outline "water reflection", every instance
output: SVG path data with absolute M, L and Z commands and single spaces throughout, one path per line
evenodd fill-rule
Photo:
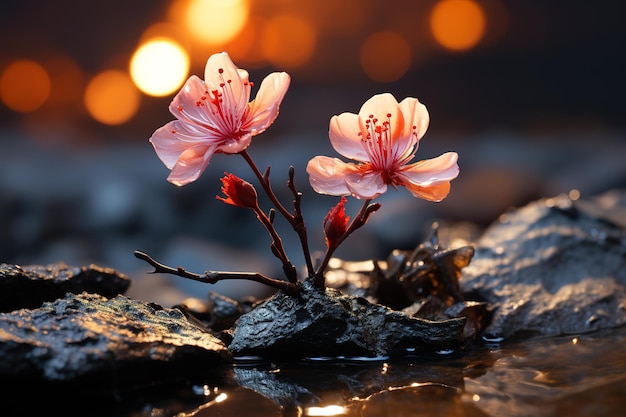
M 449 355 L 417 356 L 370 361 L 343 360 L 318 362 L 272 363 L 250 359 L 204 378 L 139 387 L 130 391 L 98 391 L 89 386 L 72 387 L 57 386 L 37 391 L 38 401 L 14 402 L 8 405 L 20 407 L 16 415 L 54 414 L 61 410 L 65 416 L 76 415 L 134 417 L 170 416 L 187 417 L 230 416 L 263 417 L 271 416 L 296 417 L 327 415 L 352 417 L 403 416 L 439 416 L 489 417 L 608 416 L 623 415 L 626 405 L 626 326 L 617 329 L 593 333 L 558 337 L 537 337 L 516 341 L 505 341 L 500 344 L 479 342 L 470 350 Z
M 363 417 L 384 416 L 430 416 L 437 415 L 460 416 L 608 416 L 618 415 L 626 406 L 626 353 L 623 348 L 626 337 L 626 327 L 592 334 L 548 338 L 538 337 L 499 344 L 481 344 L 464 353 L 433 357 L 418 356 L 374 362 L 336 361 L 279 364 L 249 361 L 232 367 L 232 385 L 228 384 L 220 392 L 226 400 L 218 404 L 216 391 L 210 391 L 210 408 L 205 404 L 178 415 L 212 415 L 219 410 L 220 415 L 273 416 L 317 416 L 322 415 Z

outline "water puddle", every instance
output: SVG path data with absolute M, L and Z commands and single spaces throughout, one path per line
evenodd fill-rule
M 238 416 L 255 417 L 278 416 L 348 416 L 352 417 L 405 416 L 511 416 L 515 417 L 618 416 L 626 409 L 626 327 L 590 334 L 555 337 L 535 337 L 517 341 L 501 340 L 480 341 L 467 352 L 441 352 L 427 357 L 409 351 L 403 358 L 376 357 L 328 357 L 312 358 L 296 363 L 267 362 L 257 357 L 238 358 L 237 363 L 226 371 L 227 375 L 218 381 L 183 381 L 168 387 L 146 387 L 139 392 L 120 395 L 116 401 L 88 401 L 72 410 L 64 408 L 64 415 L 115 416 L 125 417 L 162 416 L 192 417 L 201 416 Z M 29 406 L 25 404 L 23 412 L 28 415 Z

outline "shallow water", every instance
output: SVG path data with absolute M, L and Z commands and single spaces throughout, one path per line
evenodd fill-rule
M 249 360 L 240 362 L 227 372 L 228 377 L 217 384 L 213 381 L 188 381 L 166 388 L 150 389 L 104 404 L 92 402 L 80 415 L 109 416 L 199 416 L 356 416 L 363 417 L 386 416 L 529 416 L 537 417 L 558 416 L 623 416 L 626 408 L 626 326 L 619 329 L 588 334 L 557 337 L 537 337 L 498 343 L 480 343 L 466 352 L 430 357 L 419 356 L 373 361 L 349 360 L 345 359 L 304 361 L 297 364 L 280 364 Z

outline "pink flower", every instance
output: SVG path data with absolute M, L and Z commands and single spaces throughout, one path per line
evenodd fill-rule
M 457 163 L 458 155 L 454 152 L 447 152 L 438 157 L 409 164 L 418 149 L 419 141 L 424 134 L 429 124 L 429 115 L 425 106 L 415 98 L 406 98 L 399 104 L 391 94 L 386 93 L 374 96 L 364 103 L 358 114 L 346 113 L 331 117 L 329 134 L 332 145 L 336 151 L 347 158 L 359 161 L 358 163 L 347 163 L 335 158 L 317 156 L 310 160 L 307 167 L 311 185 L 315 191 L 321 194 L 340 195 L 350 195 L 362 199 L 373 199 L 384 193 L 389 185 L 393 187 L 404 186 L 415 196 L 430 201 L 441 201 L 448 195 L 450 188 L 450 181 L 458 176 L 459 170 Z
M 194 75 L 189 78 L 181 90 L 174 98 L 169 106 L 170 112 L 178 119 L 168 123 L 154 132 L 150 140 L 158 156 L 171 172 L 167 179 L 174 184 L 181 186 L 194 181 L 201 175 L 215 153 L 235 154 L 244 150 L 249 146 L 252 137 L 263 132 L 277 117 L 280 104 L 290 84 L 290 76 L 283 72 L 270 74 L 262 82 L 256 97 L 253 101 L 249 102 L 252 84 L 248 79 L 248 72 L 235 66 L 227 53 L 223 52 L 211 56 L 206 63 L 204 82 Z

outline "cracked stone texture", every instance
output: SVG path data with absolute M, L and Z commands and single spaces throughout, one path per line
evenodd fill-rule
M 335 289 L 327 288 L 325 293 L 313 288 L 309 281 L 305 281 L 303 291 L 298 298 L 279 293 L 239 318 L 232 331 L 233 335 L 229 348 L 234 356 L 249 355 L 284 358 L 288 357 L 327 356 L 385 356 L 407 348 L 413 348 L 429 350 L 458 349 L 463 343 L 462 333 L 466 318 L 456 318 L 440 321 L 435 321 L 413 318 L 378 304 L 372 304 L 364 298 L 347 296 Z
M 121 295 L 108 299 L 100 295 L 87 293 L 75 294 L 68 293 L 65 297 L 52 302 L 47 302 L 37 309 L 23 309 L 0 314 L 0 377 L 16 380 L 39 380 L 51 382 L 61 382 L 86 380 L 95 384 L 115 381 L 122 386 L 143 381 L 165 380 L 177 376 L 187 376 L 210 371 L 221 364 L 230 361 L 231 357 L 226 347 L 219 339 L 189 322 L 180 311 L 131 299 Z
M 77 267 L 69 266 L 62 262 L 52 264 L 23 266 L 4 263 L 0 264 L 0 312 L 7 312 L 21 308 L 37 308 L 47 301 L 53 301 L 64 296 L 68 292 L 77 294 L 84 291 L 99 294 L 108 298 L 124 293 L 129 288 L 131 281 L 130 277 L 111 268 L 105 268 L 92 264 L 88 266 Z

